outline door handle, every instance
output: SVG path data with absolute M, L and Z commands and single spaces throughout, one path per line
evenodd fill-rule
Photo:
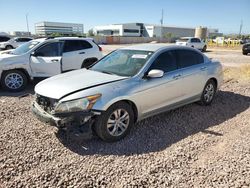
M 201 67 L 201 68 L 199 69 L 203 71 L 207 69 L 207 67 Z
M 85 54 L 85 52 L 79 52 L 79 54 Z
M 54 62 L 58 62 L 60 60 L 56 59 L 53 59 L 50 61 Z
M 179 75 L 175 75 L 174 74 L 173 79 L 179 79 L 181 76 L 181 74 L 177 74 Z

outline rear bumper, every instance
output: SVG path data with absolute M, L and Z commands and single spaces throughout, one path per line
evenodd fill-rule
M 33 101 L 31 109 L 33 113 L 40 121 L 50 125 L 53 126 L 57 127 L 59 129 L 64 129 L 69 130 L 72 132 L 79 134 L 83 133 L 86 137 L 92 136 L 92 125 L 94 122 L 93 117 L 97 114 L 95 113 L 90 111 L 86 112 L 70 113 L 58 114 L 60 115 L 56 116 L 50 114 L 40 107 L 38 103 Z

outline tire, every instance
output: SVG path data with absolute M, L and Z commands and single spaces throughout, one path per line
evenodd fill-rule
M 3 72 L 1 79 L 1 84 L 3 88 L 4 89 L 11 92 L 16 92 L 24 90 L 27 85 L 28 81 L 28 79 L 26 75 L 21 71 L 17 70 L 11 70 L 9 71 Z
M 118 141 L 124 138 L 129 132 L 131 128 L 134 124 L 134 113 L 132 107 L 128 104 L 124 102 L 118 102 L 109 107 L 108 110 L 98 117 L 97 118 L 94 127 L 96 134 L 103 140 L 107 142 L 113 142 Z M 119 120 L 119 116 L 121 119 L 123 116 L 123 120 Z
M 7 45 L 5 49 L 8 50 L 14 49 L 13 48 L 13 46 L 9 45 Z
M 202 52 L 206 52 L 207 48 L 207 46 L 205 45 L 202 50 Z
M 216 93 L 217 87 L 215 81 L 210 79 L 206 84 L 203 90 L 200 101 L 199 102 L 200 105 L 205 106 L 210 105 L 212 102 Z
M 249 53 L 245 52 L 242 52 L 243 55 L 247 55 Z

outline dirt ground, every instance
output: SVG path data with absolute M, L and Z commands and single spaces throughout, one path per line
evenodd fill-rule
M 16 94 L 0 91 L 0 187 L 137 187 L 240 187 L 250 188 L 250 67 L 245 64 L 250 64 L 250 56 L 243 56 L 240 51 L 220 50 L 209 50 L 208 57 L 217 58 L 223 63 L 225 71 L 225 78 L 224 83 L 211 106 L 203 107 L 197 104 L 192 104 L 147 119 L 135 125 L 128 136 L 120 142 L 114 143 L 105 143 L 97 138 L 89 140 L 75 140 L 67 137 L 56 129 L 38 121 L 32 114 L 29 107 L 34 97 L 32 96 L 35 82 L 26 91 Z M 114 46 L 103 46 L 105 52 L 112 50 Z

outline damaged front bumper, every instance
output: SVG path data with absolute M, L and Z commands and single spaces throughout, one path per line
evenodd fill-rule
M 41 121 L 56 127 L 60 129 L 64 129 L 70 132 L 72 132 L 76 134 L 81 134 L 85 137 L 89 137 L 93 135 L 92 130 L 92 126 L 94 122 L 94 116 L 102 114 L 99 112 L 88 111 L 80 112 L 75 112 L 65 113 L 53 115 L 47 112 L 42 108 L 41 108 L 37 102 L 33 102 L 32 105 L 32 111 L 35 116 Z

